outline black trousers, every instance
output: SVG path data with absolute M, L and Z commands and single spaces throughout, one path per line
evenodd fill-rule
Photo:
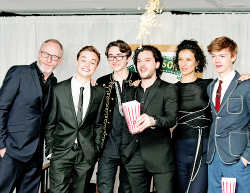
M 184 193 L 187 191 L 188 183 L 190 183 L 190 187 L 188 193 L 205 193 L 207 192 L 208 182 L 208 166 L 206 162 L 206 156 L 208 143 L 208 139 L 203 139 L 203 152 L 201 164 L 198 172 L 195 177 L 193 181 L 189 182 L 189 179 L 192 172 L 192 164 L 194 160 L 194 157 L 197 143 L 197 139 L 188 139 L 184 140 L 176 140 L 175 143 L 175 154 L 176 158 L 177 176 L 177 181 L 178 193 Z
M 126 170 L 127 168 L 129 182 L 132 190 L 132 193 L 148 193 L 150 192 L 150 188 L 151 180 L 153 177 L 153 182 L 157 193 L 174 193 L 174 171 L 166 172 L 168 173 L 153 173 L 147 170 L 143 161 L 140 148 L 138 148 L 135 153 L 134 157 L 131 160 L 126 166 L 125 164 Z
M 84 193 L 84 192 L 88 193 L 87 190 L 89 184 L 93 173 L 94 167 L 94 166 L 89 165 L 89 164 L 86 160 L 83 153 L 81 149 L 75 150 L 71 149 L 69 152 L 59 159 L 55 160 L 53 160 L 53 156 L 52 154 L 49 173 L 50 183 L 50 193 L 68 193 L 66 192 L 75 193 Z M 57 153 L 59 152 L 54 152 Z
M 36 193 L 39 191 L 40 179 L 42 167 L 42 161 L 40 160 L 39 151 L 37 150 L 31 159 L 27 162 L 22 162 L 11 157 L 6 153 L 5 154 L 3 158 L 0 157 L 0 192 L 3 193 L 7 193 L 11 192 L 12 193 L 15 188 L 16 188 L 16 193 Z
M 97 172 L 98 192 L 101 193 L 113 193 L 114 186 L 116 174 L 117 172 L 118 166 L 120 166 L 119 180 L 119 184 L 118 193 L 131 193 L 131 191 L 129 183 L 127 176 L 127 172 L 123 163 L 121 159 L 103 156 L 99 159 L 98 166 L 98 174 Z

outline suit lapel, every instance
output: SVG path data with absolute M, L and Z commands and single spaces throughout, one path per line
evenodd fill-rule
M 69 104 L 70 108 L 75 119 L 76 124 L 77 123 L 77 119 L 75 109 L 72 95 L 71 82 L 71 78 L 69 79 L 65 82 L 65 86 L 64 90 Z
M 230 84 L 225 93 L 221 102 L 220 108 L 218 114 L 219 114 L 222 109 L 225 105 L 228 100 L 228 99 L 238 84 L 239 83 L 238 79 L 240 76 L 236 71 L 236 74 Z
M 46 102 L 44 108 L 44 110 L 47 108 L 49 101 L 51 98 L 51 94 L 53 87 L 57 82 L 57 79 L 54 77 L 52 77 L 51 84 L 50 83 L 49 88 Z
M 154 96 L 155 96 L 156 92 L 158 89 L 160 85 L 161 81 L 160 79 L 156 79 L 155 83 L 151 86 L 153 87 L 151 87 L 146 100 L 145 103 L 144 108 L 142 112 L 145 113 L 147 108 L 148 108 L 149 104 Z
M 31 71 L 31 73 L 33 80 L 34 83 L 40 98 L 40 101 L 42 105 L 42 98 L 43 96 L 41 87 L 37 72 L 35 67 L 35 63 L 34 63 L 30 65 Z M 43 110 L 43 108 L 41 104 L 41 111 Z
M 211 109 L 217 113 L 215 105 L 213 101 L 213 92 L 216 81 L 217 83 L 218 78 L 214 80 L 213 80 L 210 86 L 209 85 L 210 90 L 209 88 L 209 94 L 208 92 L 210 100 L 210 105 Z

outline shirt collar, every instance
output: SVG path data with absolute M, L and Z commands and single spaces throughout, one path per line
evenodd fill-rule
M 129 73 L 126 79 L 123 79 L 127 82 L 130 81 L 132 77 L 132 72 L 130 70 Z M 111 74 L 111 78 L 114 82 L 115 81 L 114 78 L 114 70 Z
M 86 91 L 90 89 L 90 81 L 89 81 L 84 85 L 83 85 L 77 81 L 75 77 L 76 77 L 76 74 L 74 74 L 72 78 L 72 83 L 75 87 L 80 89 L 80 87 L 84 87 L 84 91 Z
M 38 66 L 37 62 L 36 64 L 35 62 L 35 67 L 39 78 L 43 80 L 44 82 L 45 80 L 44 79 L 44 75 Z M 51 80 L 54 76 L 54 75 L 52 72 L 51 75 L 48 77 L 47 82 L 50 78 Z
M 160 80 L 158 77 L 153 84 L 147 88 L 146 88 L 145 92 L 148 88 L 148 90 L 154 86 L 154 85 L 158 84 L 158 83 Z M 142 86 L 141 85 L 142 81 L 141 81 L 138 86 L 140 88 L 144 90 Z
M 218 80 L 222 80 L 224 83 L 230 83 L 234 77 L 236 73 L 235 69 L 234 71 L 233 69 L 229 74 L 222 79 L 220 78 L 220 76 Z
M 39 68 L 36 62 L 35 66 L 37 73 L 40 78 L 44 78 L 44 75 Z

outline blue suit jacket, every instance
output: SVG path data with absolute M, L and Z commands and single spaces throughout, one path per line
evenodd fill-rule
M 249 136 L 250 114 L 250 80 L 244 81 L 237 81 L 240 75 L 237 71 L 236 74 L 229 86 L 221 102 L 221 106 L 217 114 L 217 112 L 214 104 L 211 102 L 211 107 L 213 119 L 213 124 L 212 122 L 211 128 L 208 147 L 207 159 L 207 163 L 211 163 L 215 152 L 215 148 L 222 162 L 226 164 L 232 164 L 238 162 L 241 156 L 250 161 L 250 147 Z M 212 102 L 212 96 L 214 86 L 217 80 L 216 78 L 208 87 L 207 90 L 210 100 Z
M 5 78 L 1 89 L 0 90 L 0 149 L 6 148 L 6 153 L 10 156 L 24 162 L 28 161 L 33 155 L 38 147 L 42 152 L 44 136 L 44 124 L 50 109 L 52 85 L 50 85 L 47 99 L 44 109 L 42 106 L 42 98 L 43 96 L 37 72 L 35 67 L 35 63 L 30 65 L 20 66 L 14 66 L 9 69 Z M 56 83 L 56 79 L 52 78 L 52 84 Z

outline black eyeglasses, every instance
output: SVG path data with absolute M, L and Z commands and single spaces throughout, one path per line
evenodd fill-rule
M 55 56 L 57 55 L 52 55 L 46 52 L 42 51 L 39 52 L 41 52 L 41 56 L 45 58 L 48 58 L 50 55 L 51 59 L 51 60 L 56 61 L 60 59 L 62 57 Z
M 118 62 L 119 61 L 123 60 L 123 57 L 127 57 L 127 55 L 119 56 L 114 56 L 110 55 L 109 57 L 108 55 L 108 61 L 113 61 L 115 58 Z

